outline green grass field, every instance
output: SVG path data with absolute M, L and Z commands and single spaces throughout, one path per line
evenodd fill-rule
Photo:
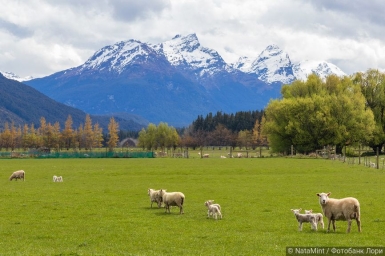
M 316 159 L 264 158 L 234 159 L 163 159 L 16 159 L 0 160 L 0 255 L 285 255 L 286 246 L 385 246 L 385 224 L 384 171 L 357 165 L 350 165 L 337 161 Z M 316 212 L 321 212 L 317 192 L 332 192 L 332 198 L 351 196 L 358 198 L 361 204 L 362 233 L 358 233 L 356 223 L 352 223 L 352 232 L 346 235 L 347 222 L 337 222 L 337 232 L 328 233 L 324 230 L 310 231 L 310 224 L 305 224 L 302 232 L 298 232 L 298 225 L 290 208 L 312 209 Z M 150 201 L 147 192 L 148 188 L 182 191 L 186 197 L 184 215 L 179 215 L 178 208 L 171 208 L 171 214 L 166 214 L 163 208 L 150 208 Z M 204 201 L 213 199 L 222 206 L 223 220 L 207 219 Z M 26 170 L 26 181 L 8 181 L 10 174 L 19 169 Z M 62 175 L 64 183 L 52 183 L 52 175 Z M 327 228 L 327 218 L 323 219 Z

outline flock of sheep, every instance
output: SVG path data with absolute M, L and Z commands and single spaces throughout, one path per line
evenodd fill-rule
M 148 195 L 150 199 L 151 205 L 151 209 L 154 202 L 158 205 L 159 209 L 163 203 L 166 210 L 166 212 L 170 213 L 170 206 L 177 206 L 180 210 L 180 214 L 184 213 L 183 209 L 183 205 L 185 200 L 185 195 L 181 192 L 168 192 L 164 189 L 156 190 L 150 188 L 148 191 Z M 207 213 L 207 218 L 210 218 L 211 215 L 213 218 L 218 219 L 218 217 L 222 220 L 221 206 L 218 204 L 213 204 L 214 200 L 209 200 L 204 203 L 208 210 Z
M 356 198 L 350 197 L 339 199 L 330 198 L 330 192 L 328 193 L 317 193 L 322 210 L 328 221 L 328 233 L 330 230 L 330 224 L 334 225 L 332 230 L 336 231 L 335 221 L 339 221 L 340 220 L 348 222 L 347 233 L 349 233 L 351 229 L 351 224 L 353 220 L 356 220 L 359 232 L 361 232 L 360 209 L 360 203 Z M 183 207 L 185 196 L 182 192 L 168 192 L 164 189 L 156 190 L 152 189 L 148 189 L 148 196 L 150 197 L 151 209 L 154 202 L 157 203 L 159 209 L 164 204 L 166 212 L 170 213 L 170 206 L 177 206 L 180 210 L 180 214 L 184 214 Z M 302 232 L 302 227 L 303 223 L 310 223 L 313 230 L 317 230 L 317 226 L 321 225 L 324 230 L 323 214 L 319 213 L 313 213 L 312 210 L 305 210 L 304 214 L 300 213 L 302 209 L 291 209 L 299 225 L 298 229 Z M 221 206 L 213 203 L 213 200 L 208 200 L 203 204 L 208 208 L 207 217 L 213 216 L 213 218 L 218 219 L 218 217 L 222 219 Z M 22 179 L 25 181 L 25 170 L 19 170 L 12 173 L 9 179 L 10 181 L 14 180 Z M 53 182 L 63 182 L 63 177 L 54 175 L 53 178 Z
M 9 179 L 11 182 L 14 178 L 17 182 L 18 179 L 23 179 L 24 182 L 25 180 L 25 171 L 23 170 L 19 170 L 14 172 L 13 172 L 9 178 Z M 58 176 L 54 175 L 53 178 L 53 182 L 63 182 L 63 178 L 62 176 Z
M 340 220 L 348 222 L 347 233 L 350 233 L 352 220 L 356 220 L 359 232 L 361 232 L 360 210 L 360 206 L 359 202 L 356 198 L 350 197 L 339 199 L 329 198 L 331 192 L 327 193 L 317 193 L 322 210 L 324 214 L 328 220 L 328 233 L 330 230 L 330 224 L 332 224 L 334 232 L 336 231 L 335 221 L 339 221 Z M 324 229 L 323 215 L 320 213 L 313 213 L 312 210 L 305 210 L 305 214 L 300 214 L 301 208 L 299 209 L 290 209 L 294 214 L 299 225 L 299 231 L 302 231 L 302 223 L 310 223 L 313 230 L 317 230 L 317 224 L 321 225 Z

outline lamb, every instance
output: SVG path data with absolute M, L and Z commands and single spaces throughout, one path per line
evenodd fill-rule
M 358 227 L 358 231 L 361 232 L 360 209 L 360 203 L 356 198 L 350 197 L 339 199 L 329 198 L 330 192 L 328 193 L 317 193 L 322 210 L 324 214 L 328 219 L 328 233 L 330 230 L 330 225 L 332 222 L 334 233 L 336 229 L 335 225 L 335 221 L 342 220 L 348 222 L 347 233 L 350 233 L 352 220 L 355 219 Z
M 308 210 L 305 210 L 305 214 L 311 214 L 315 215 L 316 219 L 316 223 L 321 225 L 323 230 L 324 228 L 323 215 L 320 213 L 314 213 L 313 214 L 312 209 Z
M 9 179 L 11 182 L 14 178 L 17 182 L 17 179 L 23 179 L 24 182 L 25 180 L 25 174 L 24 170 L 20 170 L 13 172 Z
M 221 209 L 219 204 L 212 204 L 213 200 L 209 200 L 205 202 L 205 205 L 208 209 L 207 217 L 210 218 L 210 215 L 213 215 L 213 218 L 217 219 L 218 214 L 222 220 L 222 218 Z
M 160 208 L 162 204 L 162 199 L 160 195 L 159 194 L 159 190 L 155 190 L 150 188 L 149 190 L 148 188 L 148 194 L 150 198 L 151 205 L 151 209 L 152 207 L 153 202 L 156 202 L 158 206 L 158 208 Z
M 53 178 L 53 182 L 63 182 L 63 177 L 62 176 L 58 176 L 54 175 Z
M 170 214 L 170 206 L 178 206 L 180 209 L 180 214 L 184 214 L 183 207 L 183 206 L 185 199 L 185 195 L 181 192 L 166 192 L 166 190 L 165 189 L 161 189 L 159 192 L 160 197 L 161 197 L 166 209 L 166 213 L 169 212 Z
M 219 209 L 220 210 L 221 210 L 221 206 L 218 204 L 214 204 L 214 202 L 213 204 L 214 200 L 209 200 L 204 203 L 206 203 L 206 202 L 210 205 L 213 205 L 218 207 Z
M 302 231 L 302 224 L 305 223 L 311 223 L 311 227 L 313 230 L 317 230 L 316 218 L 315 215 L 311 214 L 302 214 L 299 212 L 303 209 L 299 208 L 301 209 L 291 209 L 291 210 L 294 214 L 299 224 L 299 231 Z

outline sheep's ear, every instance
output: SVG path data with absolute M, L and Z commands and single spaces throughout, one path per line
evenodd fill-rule
M 301 209 L 303 208 L 299 208 L 299 211 L 303 210 Z
M 330 192 L 326 194 L 328 195 L 326 196 L 328 196 L 332 193 Z

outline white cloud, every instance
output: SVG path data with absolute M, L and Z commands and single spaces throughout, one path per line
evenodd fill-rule
M 332 0 L 277 0 L 273 1 L 251 0 L 154 0 L 148 1 L 126 0 L 103 0 L 99 1 L 87 0 L 59 0 L 55 1 L 41 0 L 12 1 L 0 0 L 1 11 L 0 16 L 0 70 L 11 71 L 21 76 L 43 76 L 82 64 L 96 51 L 102 47 L 123 40 L 136 39 L 144 42 L 159 43 L 170 39 L 177 34 L 196 33 L 202 45 L 217 50 L 227 62 L 234 62 L 241 56 L 255 57 L 270 44 L 276 44 L 288 53 L 293 61 L 307 60 L 326 60 L 332 62 L 348 73 L 367 70 L 369 68 L 385 69 L 385 36 L 384 32 L 385 18 L 381 11 L 385 9 L 385 1 L 348 0 L 336 1 Z

